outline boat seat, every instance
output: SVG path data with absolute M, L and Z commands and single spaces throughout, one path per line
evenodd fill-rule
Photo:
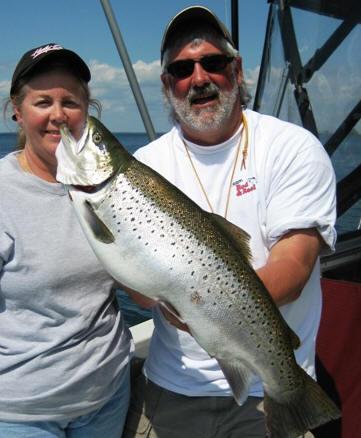
M 318 382 L 342 410 L 342 418 L 315 429 L 313 432 L 316 438 L 359 438 L 361 434 L 361 284 L 338 280 L 322 279 L 323 307 L 321 320 L 316 347 L 316 370 Z

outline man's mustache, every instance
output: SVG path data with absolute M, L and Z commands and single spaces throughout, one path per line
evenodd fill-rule
M 191 103 L 196 99 L 212 96 L 218 97 L 219 93 L 219 87 L 212 83 L 208 83 L 210 84 L 206 84 L 203 86 L 194 86 L 190 89 L 188 94 L 187 97 L 188 101 Z

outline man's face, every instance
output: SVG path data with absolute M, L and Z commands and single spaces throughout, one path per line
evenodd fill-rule
M 176 118 L 183 128 L 194 130 L 199 132 L 223 128 L 234 115 L 234 108 L 239 99 L 239 85 L 242 75 L 240 64 L 236 59 L 229 63 L 220 72 L 208 72 L 198 61 L 194 65 L 193 71 L 189 76 L 182 78 L 177 78 L 168 73 L 162 75 L 165 95 L 171 106 Z M 199 60 L 206 56 L 223 54 L 219 48 L 210 42 L 204 41 L 197 45 L 189 43 L 173 54 L 168 63 L 186 59 Z

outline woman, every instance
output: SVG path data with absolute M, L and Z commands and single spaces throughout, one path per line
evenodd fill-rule
M 91 100 L 88 86 L 90 71 L 82 59 L 75 53 L 56 44 L 48 44 L 26 52 L 19 62 L 13 74 L 9 101 L 5 109 L 11 105 L 14 112 L 13 118 L 19 125 L 21 150 L 10 154 L 0 160 L 0 421 L 0 438 L 41 437 L 103 438 L 120 437 L 129 399 L 129 360 L 133 348 L 129 331 L 125 326 L 115 299 L 113 280 L 101 267 L 82 233 L 68 197 L 62 185 L 56 182 L 56 167 L 55 150 L 60 140 L 59 125 L 66 123 L 76 138 L 80 138 Z

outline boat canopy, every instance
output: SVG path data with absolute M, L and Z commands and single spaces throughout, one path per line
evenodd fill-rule
M 269 0 L 270 6 L 259 77 L 253 104 L 253 109 L 303 126 L 319 138 L 330 156 L 334 166 L 337 180 L 337 204 L 338 210 L 337 229 L 339 236 L 339 247 L 347 246 L 346 241 L 352 240 L 352 248 L 361 238 L 361 59 L 360 55 L 361 39 L 361 2 L 357 0 Z
M 292 7 L 302 9 L 311 12 L 324 15 L 331 17 L 340 19 L 344 20 L 348 17 L 351 10 L 356 4 L 359 0 L 345 0 L 341 1 L 337 0 L 329 0 L 325 1 L 313 0 L 289 0 L 287 3 Z

